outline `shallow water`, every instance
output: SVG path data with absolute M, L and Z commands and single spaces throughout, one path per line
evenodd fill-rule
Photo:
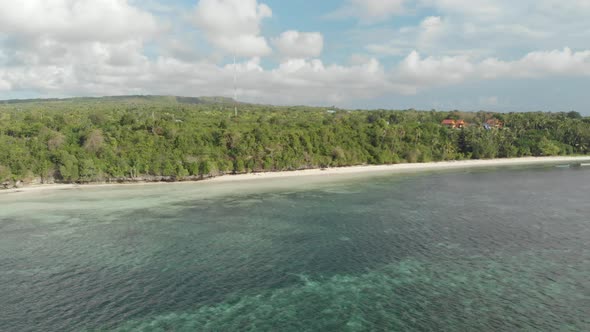
M 233 183 L 209 183 L 93 188 L 0 195 L 0 331 L 234 331 L 354 331 L 377 330 L 430 331 L 588 331 L 590 303 L 590 169 L 531 167 L 369 177 L 299 178 Z

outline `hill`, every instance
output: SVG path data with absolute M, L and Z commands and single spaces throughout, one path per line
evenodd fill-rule
M 237 102 L 232 98 L 212 96 L 214 97 L 192 97 L 170 96 L 146 95 L 125 95 L 123 96 L 88 97 L 63 98 L 37 99 L 22 99 L 0 100 L 0 104 L 13 104 L 36 103 L 66 102 L 75 103 L 79 102 L 90 103 L 114 103 L 168 103 L 191 104 L 234 104 Z

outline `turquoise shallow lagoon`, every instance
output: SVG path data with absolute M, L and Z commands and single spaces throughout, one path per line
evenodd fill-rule
M 373 176 L 312 177 L 235 182 L 102 187 L 6 194 L 0 196 L 0 331 L 590 331 L 590 169 L 541 166 Z

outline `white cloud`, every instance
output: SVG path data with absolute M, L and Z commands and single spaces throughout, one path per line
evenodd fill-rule
M 152 35 L 159 29 L 153 16 L 130 5 L 127 0 L 26 0 L 17 4 L 12 1 L 2 0 L 0 4 L 0 34 L 36 39 L 40 38 L 65 42 L 82 42 L 90 40 L 105 42 L 121 42 L 131 38 L 138 39 Z
M 155 38 L 162 30 L 162 24 L 151 14 L 131 5 L 127 0 L 29 0 L 19 5 L 6 1 L 0 1 L 0 46 L 3 50 L 1 71 L 4 89 L 8 86 L 12 91 L 31 90 L 42 93 L 62 95 L 92 88 L 99 90 L 110 84 L 115 88 L 116 76 L 137 75 L 148 60 L 143 51 L 145 41 Z
M 438 30 L 440 27 L 442 23 L 441 17 L 435 16 L 429 16 L 422 21 L 420 25 L 424 30 L 428 32 Z
M 471 63 L 467 57 L 458 56 L 456 57 L 442 57 L 438 58 L 432 57 L 428 57 L 423 60 L 417 51 L 412 51 L 397 67 L 394 74 L 398 79 L 403 81 L 418 88 L 425 86 L 431 86 L 460 83 L 473 74 L 476 70 L 475 66 Z
M 11 90 L 12 87 L 10 83 L 7 81 L 0 78 L 0 91 L 7 91 Z M 0 76 L 3 76 L 2 72 L 0 70 Z
M 318 32 L 301 32 L 290 30 L 282 33 L 278 38 L 273 40 L 274 43 L 281 55 L 287 58 L 300 58 L 317 57 L 321 55 L 323 48 L 324 42 L 322 34 Z
M 376 22 L 384 20 L 396 15 L 404 14 L 406 10 L 405 5 L 407 0 L 348 0 L 344 5 L 326 16 L 329 18 L 344 18 L 355 17 L 360 19 L 365 22 Z
M 382 56 L 398 56 L 406 54 L 414 50 L 425 51 L 429 51 L 433 49 L 441 36 L 443 36 L 448 28 L 445 21 L 440 16 L 430 16 L 423 19 L 419 25 L 410 27 L 403 27 L 399 29 L 381 32 L 378 34 L 388 35 L 390 40 L 380 43 L 373 43 L 365 46 L 366 50 L 374 54 Z
M 458 47 L 471 39 L 481 42 L 484 35 L 488 49 L 499 49 L 500 42 L 524 44 L 528 41 L 544 41 L 554 33 L 539 28 L 538 18 L 542 9 L 516 26 L 500 19 L 484 26 L 476 20 L 460 20 L 457 12 L 438 13 L 424 18 L 414 26 L 388 31 L 390 40 L 367 47 L 378 53 L 386 52 L 405 56 L 400 62 L 384 68 L 382 63 L 370 55 L 356 54 L 347 65 L 326 63 L 318 58 L 323 50 L 323 35 L 318 32 L 287 31 L 272 41 L 280 53 L 279 64 L 271 68 L 259 58 L 271 50 L 261 31 L 261 21 L 272 14 L 269 7 L 254 0 L 202 0 L 198 5 L 193 17 L 212 44 L 228 53 L 233 51 L 250 59 L 238 63 L 236 67 L 222 64 L 218 57 L 199 56 L 196 46 L 203 36 L 181 39 L 167 35 L 165 47 L 153 51 L 146 42 L 158 38 L 162 32 L 162 21 L 124 0 L 78 1 L 68 0 L 28 1 L 26 6 L 7 5 L 7 1 L 0 1 L 0 96 L 24 92 L 45 96 L 109 95 L 134 94 L 207 95 L 232 95 L 234 70 L 238 71 L 239 98 L 245 101 L 278 104 L 330 104 L 345 105 L 350 101 L 387 95 L 414 94 L 429 88 L 483 80 L 552 78 L 561 76 L 574 77 L 590 77 L 590 53 L 584 39 L 571 49 L 565 48 L 570 34 L 563 35 L 559 47 L 536 47 L 507 54 L 488 54 Z M 390 2 L 381 7 L 376 3 L 367 3 L 363 16 L 379 19 L 378 8 L 389 15 L 406 10 Z M 585 3 L 558 6 L 557 0 L 540 0 L 539 5 L 553 4 L 565 11 L 585 10 Z M 556 31 L 570 31 L 573 26 L 554 25 Z M 440 1 L 438 9 L 452 1 Z M 553 50 L 526 53 L 531 49 Z M 519 13 L 523 12 L 520 3 L 515 5 Z M 479 94 L 468 98 L 476 103 Z M 504 4 L 504 0 L 498 0 L 493 4 Z M 483 10 L 479 15 L 488 19 Z M 505 101 L 504 96 L 498 95 L 499 100 Z M 352 1 L 348 5 L 362 5 Z M 584 36 L 584 28 L 577 31 Z M 77 15 L 86 15 L 82 21 Z
M 138 94 L 161 94 L 197 96 L 206 95 L 219 95 L 232 96 L 234 69 L 233 65 L 220 66 L 214 63 L 203 61 L 190 63 L 181 61 L 171 57 L 159 57 L 153 60 L 142 58 L 136 59 L 137 62 L 126 66 L 115 66 L 109 63 L 113 51 L 98 45 L 84 54 L 81 50 L 71 54 L 69 64 L 54 65 L 44 64 L 8 68 L 2 75 L 6 82 L 0 80 L 0 89 L 17 91 L 21 90 L 34 91 L 43 96 L 70 96 Z M 259 58 L 254 58 L 237 64 L 238 80 L 238 99 L 246 101 L 277 104 L 304 104 L 308 103 L 323 104 L 327 103 L 336 104 L 358 98 L 370 98 L 395 89 L 388 81 L 386 73 L 378 61 L 372 59 L 364 63 L 350 66 L 325 65 L 319 60 L 290 59 L 285 61 L 273 69 L 266 70 L 261 67 Z
M 349 101 L 392 94 L 414 94 L 435 86 L 458 84 L 473 80 L 567 76 L 590 76 L 590 51 L 575 52 L 566 49 L 561 51 L 533 52 L 515 61 L 503 61 L 490 58 L 479 62 L 463 56 L 445 57 L 421 57 L 417 52 L 413 52 L 391 70 L 386 70 L 376 59 L 367 59 L 350 66 L 326 65 L 320 60 L 289 59 L 282 62 L 275 69 L 264 69 L 260 63 L 260 57 L 237 63 L 239 98 L 245 101 L 279 104 L 307 103 L 326 104 L 343 104 Z M 3 69 L 0 90 L 21 89 L 35 90 L 44 95 L 100 95 L 144 93 L 149 94 L 194 95 L 232 95 L 234 65 L 221 66 L 205 61 L 190 63 L 163 56 L 151 61 L 130 47 L 129 52 L 136 54 L 128 64 L 112 63 L 113 54 L 120 52 L 96 43 L 91 49 L 74 51 L 68 59 L 59 65 L 43 64 Z
M 421 48 L 426 48 L 430 46 L 445 30 L 445 26 L 443 20 L 438 16 L 429 16 L 422 21 L 420 25 L 421 29 L 418 42 Z
M 240 56 L 260 56 L 269 54 L 271 50 L 265 38 L 260 35 L 260 26 L 263 19 L 272 16 L 272 11 L 266 4 L 259 4 L 257 0 L 200 0 L 196 7 L 194 18 L 196 25 L 203 30 L 212 44 L 225 51 L 236 54 Z
M 590 0 L 523 0 L 519 1 L 507 0 L 418 0 L 406 3 L 406 17 L 412 17 L 412 21 L 421 17 L 422 22 L 384 31 L 383 27 L 375 28 L 357 27 L 355 34 L 358 42 L 364 42 L 367 50 L 377 57 L 381 56 L 406 54 L 414 49 L 424 53 L 435 54 L 441 56 L 463 54 L 479 54 L 480 58 L 489 57 L 510 57 L 534 50 L 560 49 L 567 45 L 573 48 L 579 49 L 588 47 L 586 40 L 590 40 L 590 26 L 587 19 L 590 14 Z M 393 23 L 402 21 L 395 19 Z
M 393 71 L 393 76 L 409 85 L 412 93 L 428 87 L 460 83 L 470 80 L 513 79 L 526 79 L 530 78 L 590 76 L 590 50 L 575 52 L 568 48 L 558 50 L 529 53 L 520 59 L 513 61 L 504 61 L 493 58 L 488 58 L 481 61 L 474 61 L 465 56 L 441 57 L 431 57 L 423 58 L 415 51 L 406 57 Z
M 481 63 L 482 73 L 482 77 L 487 78 L 509 77 L 520 78 L 536 78 L 550 76 L 590 76 L 590 51 L 573 52 L 569 47 L 564 49 L 542 52 L 532 52 L 517 61 L 506 62 L 495 59 L 487 59 Z
M 480 19 L 487 18 L 492 18 L 496 17 L 504 12 L 504 8 L 502 3 L 506 0 L 420 0 L 415 2 L 419 6 L 428 7 L 438 9 L 446 13 L 454 13 L 469 16 L 476 16 Z

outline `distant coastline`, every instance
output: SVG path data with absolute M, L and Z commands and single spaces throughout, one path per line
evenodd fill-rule
M 410 163 L 387 165 L 367 165 L 331 168 L 316 169 L 238 174 L 231 174 L 202 179 L 193 178 L 188 180 L 184 179 L 179 180 L 163 179 L 159 181 L 126 181 L 118 182 L 77 184 L 77 183 L 26 185 L 20 188 L 15 188 L 0 190 L 0 194 L 35 192 L 49 190 L 54 190 L 129 185 L 142 185 L 172 183 L 212 183 L 249 181 L 267 179 L 275 179 L 306 176 L 320 176 L 373 174 L 377 173 L 390 174 L 406 173 L 428 171 L 491 167 L 514 166 L 554 164 L 565 164 L 590 163 L 590 156 L 575 156 L 573 157 L 532 157 L 497 159 L 469 160 L 420 163 Z

